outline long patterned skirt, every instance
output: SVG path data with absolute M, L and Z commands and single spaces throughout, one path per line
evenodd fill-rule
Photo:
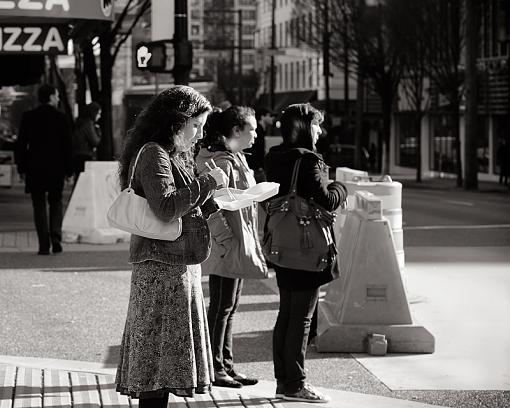
M 201 265 L 171 265 L 154 261 L 146 261 L 133 264 L 130 299 L 125 327 L 120 352 L 120 360 L 116 375 L 117 392 L 136 398 L 150 398 L 164 396 L 170 392 L 179 396 L 193 397 L 194 393 L 205 393 L 210 391 L 214 375 L 206 313 L 201 284 Z

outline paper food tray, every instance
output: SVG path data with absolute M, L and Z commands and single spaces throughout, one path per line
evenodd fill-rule
M 258 202 L 263 201 L 277 194 L 279 189 L 279 183 L 267 182 L 261 182 L 246 190 L 242 190 L 230 188 L 233 198 L 229 195 L 226 188 L 219 189 L 214 193 L 216 204 L 222 209 L 233 211 L 250 206 L 254 202 Z

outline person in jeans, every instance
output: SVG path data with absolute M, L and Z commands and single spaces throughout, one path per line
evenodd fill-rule
M 169 393 L 185 397 L 194 397 L 195 393 L 209 393 L 214 377 L 205 308 L 201 284 L 201 264 L 210 253 L 210 232 L 205 218 L 219 210 L 212 197 L 217 187 L 227 183 L 226 175 L 218 167 L 196 177 L 192 153 L 195 144 L 202 136 L 202 128 L 212 107 L 204 96 L 188 86 L 175 86 L 161 92 L 137 117 L 134 128 L 129 132 L 120 163 L 120 180 L 122 190 L 128 186 L 135 160 L 139 156 L 134 172 L 132 187 L 137 195 L 145 197 L 155 216 L 164 221 L 172 221 L 180 218 L 182 222 L 182 233 L 175 241 L 153 239 L 131 235 L 129 261 L 132 265 L 131 286 L 127 316 L 120 349 L 120 356 L 116 378 L 117 392 L 139 399 L 139 408 L 167 407 Z
M 244 385 L 255 385 L 258 381 L 254 378 L 250 378 L 234 369 L 232 334 L 233 320 L 239 305 L 244 277 L 251 277 L 258 270 L 261 277 L 267 276 L 267 269 L 258 236 L 257 203 L 235 211 L 222 210 L 212 215 L 208 221 L 212 236 L 212 248 L 210 257 L 202 264 L 204 272 L 209 274 L 209 285 L 210 301 L 208 313 L 208 319 L 213 355 L 215 386 L 240 388 Z M 255 185 L 253 171 L 249 169 L 243 150 L 251 146 L 256 138 L 255 130 L 257 126 L 254 112 L 251 108 L 240 106 L 233 106 L 222 112 L 214 112 L 208 119 L 206 134 L 196 160 L 198 170 L 204 172 L 210 167 L 218 166 L 228 175 L 228 187 L 244 190 Z
M 323 271 L 317 272 L 288 269 L 274 265 L 280 297 L 279 311 L 273 333 L 273 357 L 275 378 L 277 382 L 276 397 L 293 401 L 316 402 L 327 402 L 330 398 L 321 394 L 306 382 L 305 358 L 311 319 L 319 296 L 319 287 L 337 277 L 336 269 L 330 264 Z M 298 158 L 302 158 L 297 181 L 297 194 L 303 198 L 312 199 L 327 210 L 332 211 L 338 208 L 345 200 L 347 196 L 346 188 L 339 182 L 328 180 L 328 169 L 320 155 L 316 153 L 315 146 L 321 131 L 320 124 L 324 118 L 320 112 L 308 104 L 295 104 L 286 108 L 280 119 L 283 143 L 270 149 L 265 159 L 265 170 L 268 181 L 281 183 L 277 197 L 285 195 L 289 192 L 294 165 Z M 289 241 L 300 237 L 289 236 Z
M 50 255 L 50 248 L 54 254 L 61 253 L 63 249 L 61 243 L 62 236 L 63 206 L 62 198 L 65 178 L 72 175 L 72 154 L 71 131 L 70 123 L 64 114 L 58 110 L 59 100 L 59 93 L 54 86 L 47 84 L 42 84 L 38 91 L 38 98 L 41 105 L 35 109 L 24 113 L 22 117 L 15 149 L 15 156 L 18 172 L 25 183 L 25 191 L 31 194 L 33 213 L 39 244 L 38 255 Z

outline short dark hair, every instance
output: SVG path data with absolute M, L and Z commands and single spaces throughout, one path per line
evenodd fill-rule
M 99 103 L 95 102 L 91 102 L 84 107 L 82 116 L 88 118 L 92 120 L 95 120 L 96 116 L 101 110 L 101 106 Z
M 255 117 L 255 112 L 251 107 L 234 105 L 222 112 L 213 112 L 213 114 L 209 115 L 205 129 L 205 135 L 201 145 L 210 148 L 213 150 L 224 150 L 227 139 L 231 138 L 232 129 L 237 126 L 242 129 L 247 123 L 249 117 Z
M 262 117 L 267 115 L 268 114 L 274 115 L 273 111 L 272 111 L 266 107 L 258 107 L 260 108 L 256 108 L 255 112 L 257 121 Z
M 307 103 L 302 104 L 294 104 L 287 107 L 282 114 L 280 121 L 281 125 L 280 128 L 284 144 L 295 147 L 302 147 L 312 150 L 314 149 L 311 128 L 312 121 L 316 120 L 319 124 L 323 122 L 324 118 L 323 114 L 317 109 Z
M 50 100 L 50 96 L 56 94 L 58 89 L 54 86 L 50 84 L 44 84 L 39 87 L 38 92 L 38 99 L 40 103 L 44 104 L 49 102 Z

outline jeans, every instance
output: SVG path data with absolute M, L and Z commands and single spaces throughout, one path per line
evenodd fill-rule
M 210 301 L 208 313 L 208 322 L 210 334 L 213 359 L 213 364 L 215 372 L 224 374 L 230 372 L 233 368 L 233 346 L 232 333 L 233 319 L 239 305 L 243 284 L 243 280 L 223 277 L 216 275 L 209 275 L 209 291 Z
M 277 319 L 273 333 L 273 357 L 275 377 L 278 384 L 282 384 L 286 393 L 296 393 L 304 384 L 306 376 L 304 365 L 308 338 L 312 316 L 319 296 L 319 288 L 307 290 L 292 290 L 279 288 L 280 296 L 280 305 Z
M 40 251 L 49 251 L 51 245 L 56 245 L 60 244 L 62 236 L 63 206 L 62 202 L 63 180 L 62 183 L 56 183 L 47 190 L 32 190 L 31 192 L 34 220 L 38 238 Z M 49 221 L 48 218 L 47 201 L 49 205 Z

